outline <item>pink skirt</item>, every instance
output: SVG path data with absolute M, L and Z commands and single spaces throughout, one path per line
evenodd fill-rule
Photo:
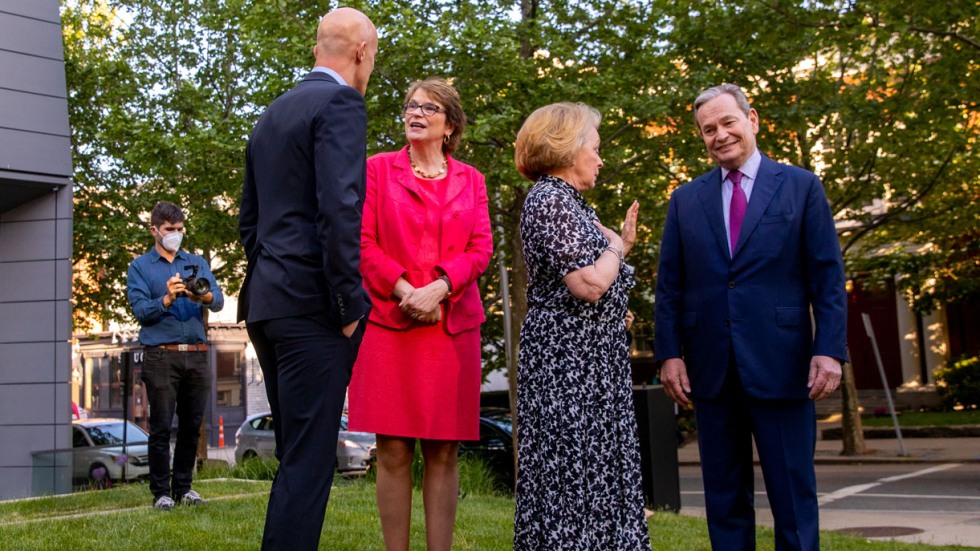
M 443 323 L 431 325 L 413 325 L 409 330 L 394 330 L 372 322 L 368 322 L 348 390 L 348 414 L 349 430 L 375 433 L 392 436 L 440 440 L 479 440 L 479 406 L 481 374 L 480 333 L 478 327 L 455 335 L 446 334 Z

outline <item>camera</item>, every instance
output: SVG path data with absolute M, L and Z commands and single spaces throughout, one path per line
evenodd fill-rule
M 186 289 L 186 292 L 180 294 L 186 296 L 190 294 L 197 296 L 202 296 L 207 294 L 211 288 L 210 282 L 205 278 L 198 276 L 199 265 L 185 265 L 183 270 L 190 270 L 192 274 L 182 279 Z

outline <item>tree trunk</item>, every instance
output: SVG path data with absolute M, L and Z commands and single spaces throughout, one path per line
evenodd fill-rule
M 207 418 L 204 418 L 201 425 L 197 448 L 197 458 L 196 462 L 197 470 L 200 470 L 203 466 L 207 464 L 208 458 L 208 422 Z
M 846 456 L 863 455 L 866 450 L 855 382 L 853 370 L 850 363 L 845 363 L 842 367 L 843 374 L 841 388 L 842 410 L 842 433 L 843 449 L 841 454 Z
M 516 486 L 518 437 L 517 428 L 517 364 L 519 356 L 519 339 L 520 331 L 528 309 L 526 292 L 528 283 L 526 266 L 522 248 L 522 242 L 519 229 L 520 214 L 526 197 L 526 192 L 522 187 L 514 191 L 519 195 L 515 201 L 515 215 L 506 217 L 512 224 L 506 231 L 512 262 L 509 277 L 511 306 L 510 311 L 511 318 L 510 329 L 510 350 L 512 361 L 508 368 L 509 399 L 513 430 L 514 468 Z

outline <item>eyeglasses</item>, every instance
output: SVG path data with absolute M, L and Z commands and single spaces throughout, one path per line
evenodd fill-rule
M 430 103 L 419 104 L 414 101 L 409 101 L 404 106 L 404 113 L 408 114 L 420 109 L 423 116 L 428 117 L 444 111 L 446 110 L 437 105 Z

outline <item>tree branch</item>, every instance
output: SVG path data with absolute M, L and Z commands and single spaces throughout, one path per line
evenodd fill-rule
M 911 195 L 893 209 L 889 209 L 884 213 L 876 217 L 873 217 L 870 223 L 856 232 L 854 236 L 842 248 L 842 253 L 846 253 L 849 248 L 855 244 L 863 237 L 875 229 L 889 222 L 893 219 L 910 211 L 914 205 L 918 203 L 938 185 L 942 175 L 951 162 L 956 152 L 957 148 L 953 148 L 933 175 L 927 185 L 917 192 Z
M 920 33 L 949 37 L 964 43 L 975 49 L 980 50 L 980 43 L 969 37 L 953 31 L 943 31 L 921 27 L 914 25 L 910 25 L 909 29 Z

